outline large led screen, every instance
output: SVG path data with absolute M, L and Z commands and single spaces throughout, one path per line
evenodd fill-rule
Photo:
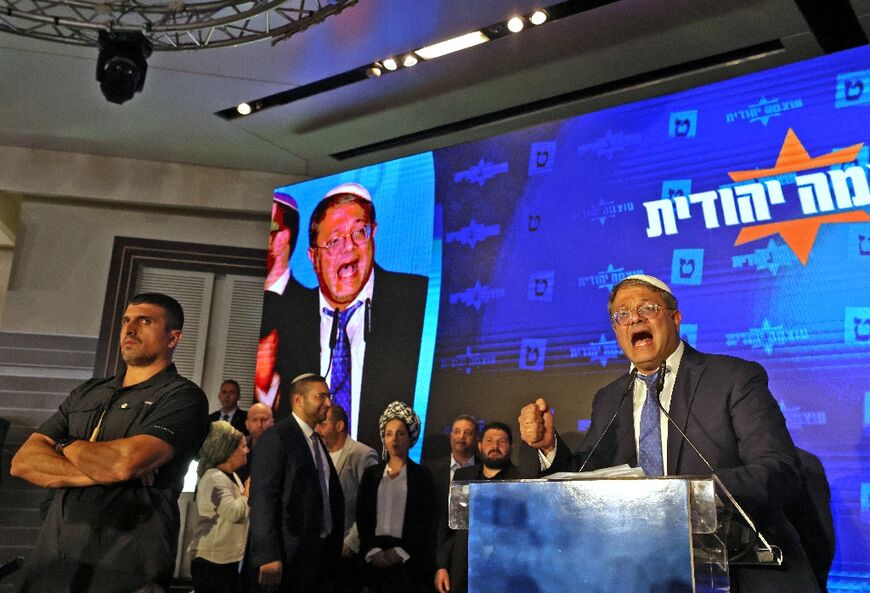
M 365 343 L 362 368 L 348 368 L 356 385 L 348 397 L 354 435 L 379 450 L 376 421 L 386 403 L 396 398 L 412 404 L 424 422 L 425 434 L 412 453 L 427 459 L 447 453 L 444 429 L 461 412 L 514 425 L 521 406 L 543 395 L 554 409 L 559 431 L 574 441 L 587 427 L 593 393 L 626 371 L 629 365 L 618 347 L 605 309 L 609 289 L 634 272 L 656 275 L 670 284 L 681 304 L 683 339 L 700 351 L 733 355 L 762 363 L 796 444 L 822 459 L 831 488 L 838 549 L 829 589 L 870 588 L 870 211 L 868 179 L 870 112 L 870 49 L 865 47 L 780 68 L 278 189 L 275 197 L 295 206 L 299 237 L 288 263 L 300 300 L 285 299 L 278 289 L 267 299 L 258 380 L 262 398 L 287 414 L 276 373 L 301 349 L 309 352 L 304 364 L 287 365 L 283 373 L 329 371 L 337 319 L 324 304 L 323 283 L 352 279 L 370 266 L 375 277 L 356 331 Z M 312 211 L 332 188 L 347 182 L 359 183 L 369 194 L 376 213 L 370 257 L 315 272 L 308 234 Z M 343 246 L 352 240 L 366 231 L 342 226 Z

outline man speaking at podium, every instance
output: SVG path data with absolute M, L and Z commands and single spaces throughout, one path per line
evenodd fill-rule
M 595 393 L 590 427 L 575 457 L 556 433 L 552 414 L 544 398 L 522 408 L 519 419 L 522 441 L 537 450 L 542 474 L 564 471 L 592 470 L 623 464 L 642 467 L 647 476 L 715 474 L 753 520 L 767 540 L 783 549 L 784 567 L 730 567 L 732 591 L 741 593 L 814 592 L 819 590 L 795 531 L 786 519 L 780 506 L 801 490 L 797 454 L 778 405 L 768 389 L 766 372 L 759 364 L 734 357 L 701 353 L 680 340 L 681 315 L 675 296 L 664 282 L 647 274 L 627 277 L 612 288 L 607 308 L 618 343 L 631 364 L 630 372 Z M 661 411 L 662 407 L 685 433 L 685 439 Z

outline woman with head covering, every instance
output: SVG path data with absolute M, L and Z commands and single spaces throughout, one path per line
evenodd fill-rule
M 219 421 L 211 423 L 210 431 L 201 449 L 197 471 L 199 478 L 195 499 L 198 516 L 190 548 L 192 552 L 191 573 L 196 593 L 238 593 L 240 588 L 239 563 L 244 555 L 249 522 L 248 489 L 233 472 L 246 463 L 248 450 L 244 436 L 227 422 Z
M 379 593 L 402 593 L 430 590 L 434 571 L 434 535 L 436 506 L 433 481 L 429 470 L 408 458 L 408 453 L 419 437 L 420 421 L 413 409 L 403 402 L 395 401 L 389 405 L 380 418 L 379 423 L 385 461 L 366 469 L 360 483 L 357 504 L 357 517 L 362 555 L 366 561 L 368 586 Z

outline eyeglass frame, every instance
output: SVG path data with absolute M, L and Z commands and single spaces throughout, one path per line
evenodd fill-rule
M 334 257 L 340 253 L 337 249 L 343 248 L 348 238 L 356 247 L 361 247 L 367 244 L 372 238 L 375 224 L 368 223 L 347 233 L 335 236 L 322 245 L 315 245 L 315 249 L 320 249 L 326 251 L 329 255 Z M 364 238 L 359 241 L 354 239 L 354 235 L 362 230 Z
M 645 303 L 637 307 L 625 309 L 620 309 L 616 311 L 609 316 L 611 321 L 614 326 L 622 327 L 626 327 L 630 325 L 632 320 L 632 312 L 635 312 L 639 320 L 644 321 L 658 318 L 661 311 L 674 311 L 669 306 L 653 303 Z M 627 313 L 626 322 L 622 323 L 617 320 L 621 313 Z M 645 315 L 640 312 L 643 308 L 652 309 L 651 314 Z

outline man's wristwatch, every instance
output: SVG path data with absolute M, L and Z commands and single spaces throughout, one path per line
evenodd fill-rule
M 56 442 L 55 449 L 58 454 L 63 455 L 63 451 L 65 447 L 79 439 L 70 436 L 66 436 L 54 441 Z

